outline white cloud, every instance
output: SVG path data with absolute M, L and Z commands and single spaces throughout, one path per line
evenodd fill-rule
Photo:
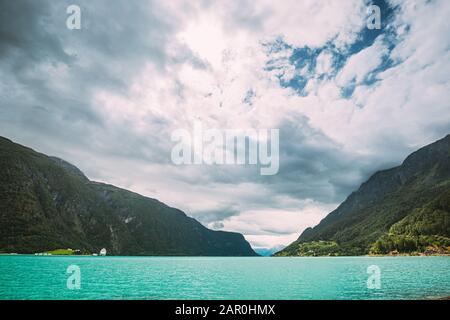
M 385 56 L 388 52 L 387 46 L 383 42 L 383 37 L 379 37 L 372 46 L 362 50 L 349 58 L 344 67 L 339 73 L 336 78 L 338 84 L 343 87 L 349 85 L 353 80 L 356 84 L 360 84 L 372 70 L 379 66 L 382 61 L 383 56 Z
M 316 71 L 315 69 L 316 75 L 318 75 L 327 74 L 332 71 L 333 57 L 333 56 L 330 52 L 324 51 L 322 52 L 321 52 L 317 58 L 316 65 Z
M 339 47 L 344 46 L 354 41 L 357 33 L 362 26 L 362 18 L 365 12 L 365 8 L 362 1 L 338 1 L 334 2 L 310 0 L 298 1 L 292 0 L 284 2 L 274 2 L 268 0 L 257 4 L 270 13 L 264 22 L 265 26 L 264 33 L 282 37 L 286 42 L 298 47 L 308 46 L 311 47 L 321 47 L 327 42 L 334 38 L 336 43 Z

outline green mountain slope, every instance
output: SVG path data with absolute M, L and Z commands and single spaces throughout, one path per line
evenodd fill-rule
M 158 201 L 112 186 L 91 181 L 78 169 L 65 161 L 44 155 L 0 137 L 0 252 L 34 253 L 63 248 L 79 249 L 83 252 L 97 252 L 102 248 L 106 248 L 110 254 L 121 255 L 183 255 L 252 256 L 256 254 L 241 234 L 235 233 L 209 230 L 197 221 L 185 215 L 182 211 L 168 206 Z
M 350 195 L 341 205 L 322 220 L 316 227 L 306 229 L 295 242 L 276 254 L 280 256 L 303 255 L 358 255 L 370 253 L 384 254 L 394 251 L 405 253 L 432 251 L 439 253 L 448 252 L 450 233 L 450 212 L 449 208 L 450 196 L 450 134 L 444 138 L 422 148 L 408 156 L 400 166 L 376 173 L 355 192 Z

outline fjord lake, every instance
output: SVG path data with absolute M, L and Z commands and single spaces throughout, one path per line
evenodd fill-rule
M 450 257 L 441 256 L 425 257 L 267 257 L 120 257 L 0 255 L 0 299 L 144 299 L 290 299 L 424 299 L 450 296 Z M 79 289 L 69 289 L 70 265 L 79 268 Z M 369 266 L 375 266 L 379 272 L 379 288 L 369 288 L 368 281 L 372 275 Z

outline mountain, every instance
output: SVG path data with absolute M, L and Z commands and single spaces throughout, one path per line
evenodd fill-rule
M 255 256 L 256 254 L 241 234 L 210 230 L 178 209 L 172 208 L 156 200 L 110 185 L 91 181 L 77 168 L 64 160 L 44 155 L 0 137 L 0 252 L 34 253 L 63 248 L 77 249 L 84 253 L 98 252 L 105 247 L 110 255 L 179 255 L 220 256 Z
M 282 246 L 278 246 L 270 248 L 255 248 L 254 251 L 261 256 L 266 257 L 266 256 L 270 256 L 284 248 L 286 246 L 280 245 Z
M 450 253 L 450 134 L 442 139 L 422 148 L 408 156 L 400 166 L 377 172 L 373 175 L 345 200 L 339 207 L 324 218 L 316 227 L 305 229 L 298 239 L 276 255 L 280 256 L 313 255 L 348 255 L 402 253 Z

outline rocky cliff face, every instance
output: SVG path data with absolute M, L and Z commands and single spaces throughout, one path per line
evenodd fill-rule
M 63 160 L 44 155 L 0 137 L 0 252 L 34 253 L 61 248 L 79 249 L 83 252 L 97 252 L 102 248 L 106 248 L 108 253 L 118 255 L 183 255 L 252 256 L 256 254 L 241 234 L 228 232 L 214 231 L 208 229 L 179 210 L 168 206 L 158 201 L 113 186 L 90 181 L 79 169 Z
M 306 229 L 296 241 L 277 255 L 303 255 L 305 247 L 314 254 L 312 246 L 324 254 L 365 254 L 375 250 L 380 249 L 380 253 L 386 253 L 390 248 L 382 249 L 373 247 L 381 237 L 381 242 L 388 237 L 394 242 L 416 242 L 415 246 L 409 246 L 411 250 L 423 251 L 424 247 L 436 245 L 445 246 L 450 239 L 450 215 L 446 205 L 450 197 L 450 134 L 444 138 L 421 149 L 409 155 L 400 166 L 375 173 L 368 181 L 362 184 L 358 190 L 350 195 L 340 206 L 321 221 L 316 227 Z M 420 216 L 422 232 L 408 233 L 399 233 L 394 230 L 400 230 L 398 225 L 403 225 L 402 230 L 413 230 L 404 225 L 415 221 L 414 216 Z M 393 243 L 390 249 L 396 250 L 401 248 L 400 244 Z M 436 215 L 436 209 L 441 211 Z M 424 216 L 423 212 L 430 212 Z M 429 238 L 426 242 L 423 237 Z

